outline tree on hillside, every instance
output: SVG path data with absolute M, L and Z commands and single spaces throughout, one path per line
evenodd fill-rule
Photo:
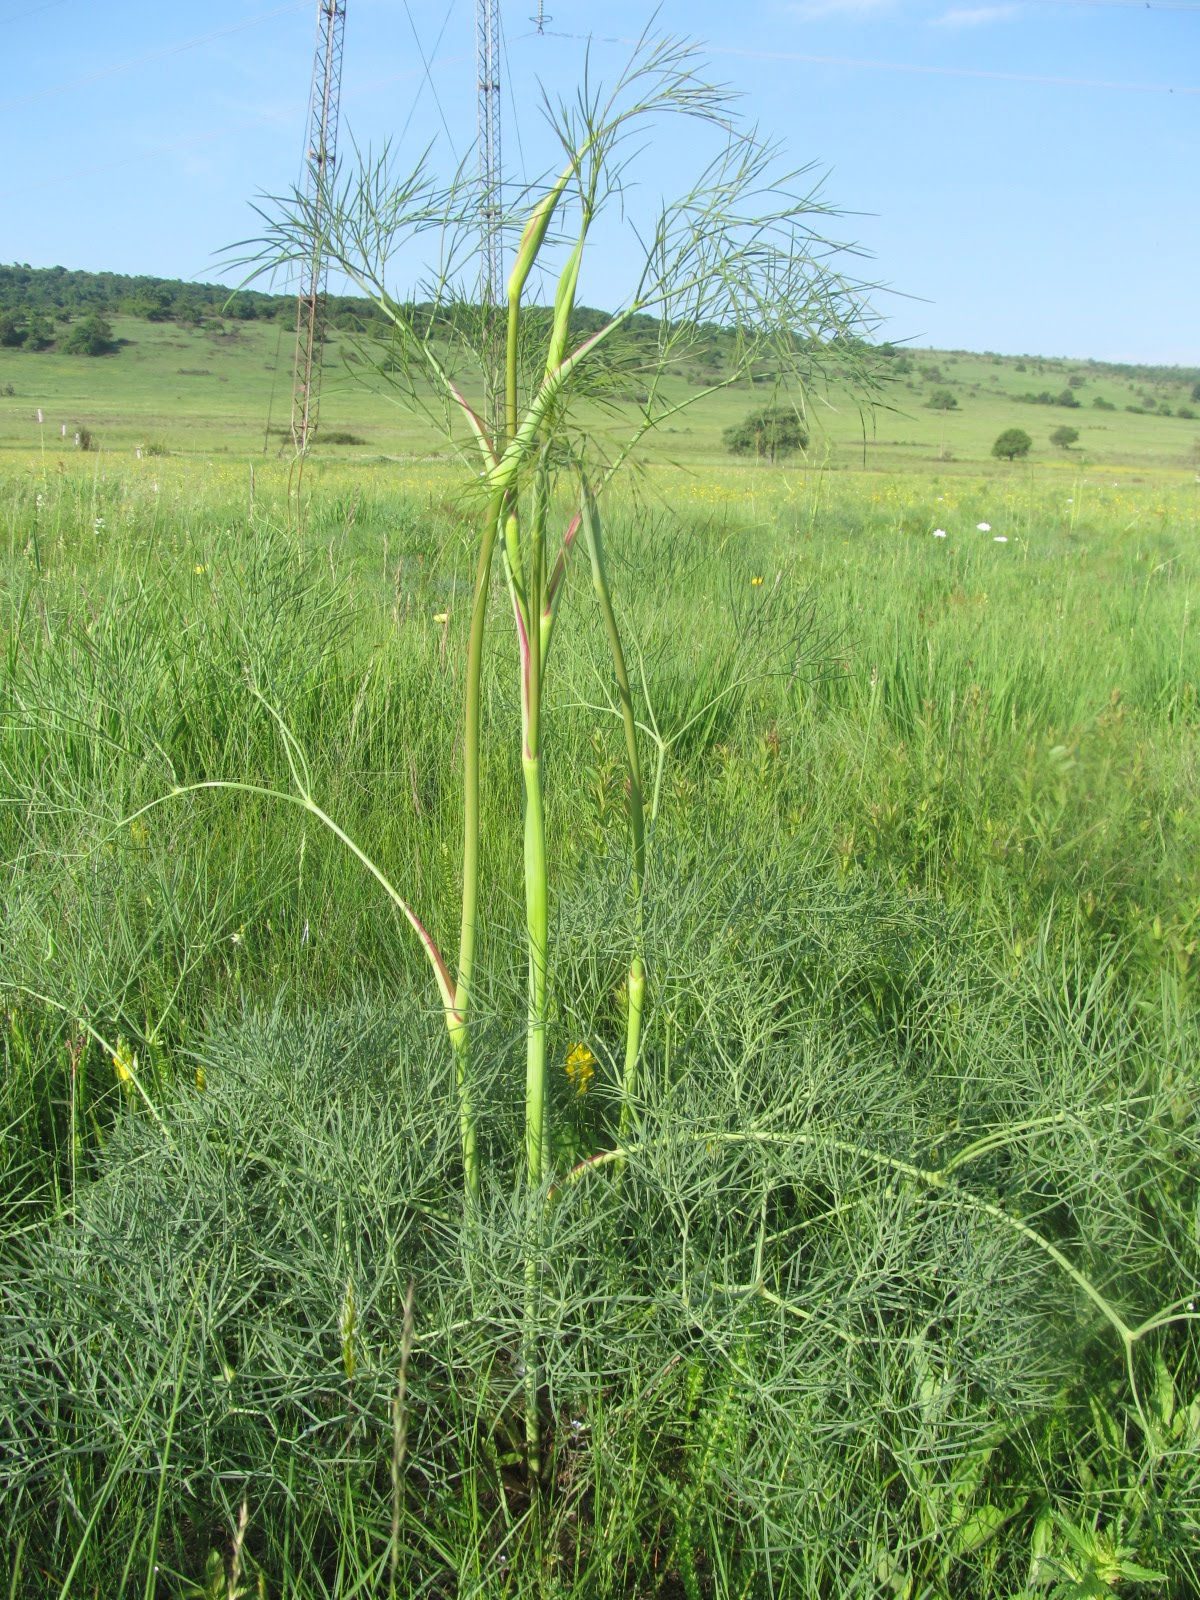
M 807 447 L 809 436 L 796 411 L 785 408 L 769 407 L 749 415 L 740 423 L 724 430 L 723 440 L 727 450 L 736 455 L 753 454 L 759 459 L 765 457 L 772 463 L 780 456 L 790 455 Z
M 1080 439 L 1079 430 L 1069 426 L 1061 425 L 1053 430 L 1050 436 L 1050 442 L 1063 450 L 1068 450 Z
M 82 318 L 72 329 L 63 343 L 62 348 L 66 353 L 99 356 L 109 353 L 113 348 L 111 325 L 98 313 Z
M 38 313 L 33 313 L 26 320 L 24 334 L 25 349 L 36 352 L 48 349 L 55 341 L 55 331 L 53 325 L 47 318 Z
M 947 388 L 936 388 L 932 393 L 927 404 L 931 409 L 946 410 L 956 409 L 958 405 L 957 399 L 953 392 Z
M 1069 387 L 1062 391 L 1056 398 L 1055 403 L 1066 408 L 1078 408 L 1080 404 L 1072 389 Z
M 1032 447 L 1032 437 L 1020 428 L 1011 428 L 1006 430 L 997 438 L 992 447 L 992 455 L 998 459 L 1014 460 L 1027 455 Z

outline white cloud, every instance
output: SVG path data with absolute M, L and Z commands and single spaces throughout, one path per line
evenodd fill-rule
M 1015 4 L 998 4 L 971 7 L 953 8 L 936 19 L 936 25 L 952 27 L 973 27 L 1009 19 L 1017 13 L 1019 7 Z

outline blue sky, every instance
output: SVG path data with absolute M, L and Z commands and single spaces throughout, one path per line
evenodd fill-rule
M 714 75 L 742 92 L 744 114 L 785 143 L 790 159 L 826 173 L 825 196 L 848 213 L 833 229 L 873 253 L 857 270 L 891 288 L 875 298 L 890 337 L 945 347 L 1200 365 L 1200 0 L 995 0 L 742 0 L 664 0 L 658 25 L 707 43 Z M 226 0 L 220 8 L 190 0 L 0 0 L 7 66 L 0 91 L 0 138 L 10 157 L 0 181 L 0 260 L 214 279 L 220 249 L 252 231 L 254 195 L 286 189 L 300 174 L 316 0 Z M 341 127 L 365 146 L 407 127 L 406 150 L 434 142 L 434 158 L 447 170 L 474 146 L 474 2 L 463 0 L 347 0 Z M 595 68 L 614 71 L 643 27 L 653 8 L 624 1 L 545 0 L 546 32 L 539 37 L 530 19 L 538 0 L 502 5 L 507 57 L 503 131 L 506 171 L 533 177 L 546 153 L 534 103 L 537 81 L 566 88 L 576 79 L 589 29 Z M 666 186 L 687 174 L 692 139 L 664 128 L 645 179 Z M 616 249 L 587 297 L 603 304 L 624 263 Z

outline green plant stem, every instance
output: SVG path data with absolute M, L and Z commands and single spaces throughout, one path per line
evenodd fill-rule
M 454 1055 L 465 1188 L 468 1201 L 474 1205 L 479 1199 L 480 1174 L 475 1115 L 471 1092 L 468 1024 L 478 920 L 480 823 L 480 753 L 481 669 L 492 558 L 503 507 L 503 495 L 496 494 L 488 504 L 479 555 L 468 644 L 464 710 L 464 818 L 462 914 L 451 1039 Z
M 518 339 L 521 284 L 513 284 L 509 290 L 509 307 L 507 323 L 505 383 L 505 441 L 514 439 L 518 428 Z
M 539 629 L 526 627 L 514 591 L 514 605 L 521 647 L 522 669 L 522 765 L 525 788 L 524 846 L 528 958 L 526 1095 L 526 1166 L 532 1212 L 525 1270 L 524 1350 L 526 1397 L 526 1433 L 528 1474 L 535 1485 L 541 1476 L 539 1289 L 543 1243 L 543 1209 L 538 1191 L 549 1168 L 549 1119 L 547 1113 L 546 1030 L 548 1003 L 548 877 L 540 747 Z
M 527 1174 L 531 1187 L 539 1187 L 548 1170 L 549 1130 L 546 1109 L 546 1022 L 548 995 L 547 952 L 548 924 L 548 891 L 545 828 L 539 757 L 523 757 L 526 803 L 524 840 L 527 932 L 529 948 L 529 972 L 527 1014 L 526 1145 Z
M 645 865 L 645 821 L 640 759 L 630 683 L 604 561 L 600 517 L 593 495 L 585 488 L 582 515 L 596 595 L 603 616 L 618 686 L 625 740 L 628 790 L 628 814 L 633 854 L 632 887 L 635 912 L 635 948 L 627 980 L 626 1044 L 623 1071 L 620 1135 L 626 1137 L 631 1125 L 636 1092 L 645 986 L 643 900 Z

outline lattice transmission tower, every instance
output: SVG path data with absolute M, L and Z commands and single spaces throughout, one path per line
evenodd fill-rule
M 485 416 L 494 429 L 497 425 L 502 364 L 499 343 L 499 310 L 504 297 L 503 266 L 503 200 L 501 150 L 501 42 L 499 0 L 476 0 L 478 105 L 477 110 L 477 137 L 480 195 L 480 294 L 488 355 L 485 373 Z
M 298 296 L 291 429 L 297 454 L 303 455 L 315 430 L 319 409 L 327 266 L 323 240 L 327 203 L 336 168 L 336 151 L 346 0 L 317 0 L 317 35 L 310 99 L 305 164 L 305 185 L 311 224 L 311 236 Z

